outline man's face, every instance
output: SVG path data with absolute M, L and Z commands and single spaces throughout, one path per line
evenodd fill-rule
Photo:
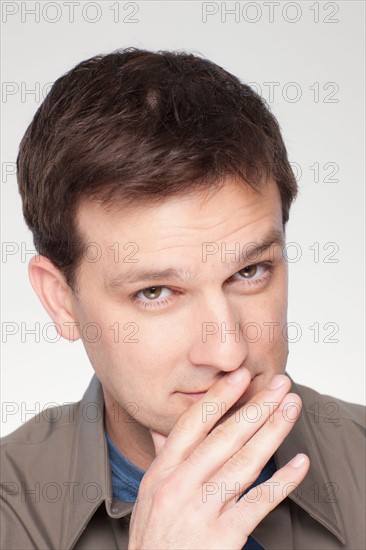
M 245 402 L 277 373 L 284 372 L 288 351 L 285 330 L 287 307 L 287 266 L 281 244 L 273 245 L 253 258 L 253 249 L 276 232 L 283 238 L 281 202 L 277 186 L 274 182 L 264 186 L 261 195 L 244 185 L 229 180 L 225 187 L 206 198 L 196 192 L 181 198 L 168 198 L 161 205 L 147 208 L 142 206 L 105 213 L 96 204 L 84 203 L 79 212 L 80 227 L 90 244 L 79 273 L 80 294 L 74 303 L 85 349 L 103 387 L 107 407 L 115 402 L 126 409 L 139 424 L 168 436 L 178 418 L 195 398 L 184 393 L 204 391 L 227 372 L 244 365 L 252 374 L 252 382 L 237 404 Z M 149 279 L 137 277 L 141 270 L 160 272 L 171 268 L 186 272 L 180 280 L 168 275 Z

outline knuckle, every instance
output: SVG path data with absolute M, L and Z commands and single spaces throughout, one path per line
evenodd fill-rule
M 207 454 L 205 448 L 201 446 L 199 446 L 187 457 L 186 462 L 194 469 L 196 469 L 202 462 Z
M 230 468 L 233 474 L 236 474 L 241 477 L 245 476 L 245 479 L 250 480 L 247 484 L 247 487 L 252 484 L 259 475 L 263 467 L 262 463 L 259 461 L 260 453 L 256 450 L 249 448 L 234 455 L 230 460 Z
M 181 435 L 186 436 L 186 435 L 191 433 L 192 429 L 192 424 L 191 419 L 189 414 L 186 414 L 190 411 L 188 410 L 181 415 L 180 415 L 174 427 L 174 431 L 176 435 L 180 436 Z
M 244 469 L 250 474 L 255 474 L 259 468 L 258 467 L 258 459 L 259 453 L 253 449 L 249 447 L 242 452 L 241 459 L 242 469 Z
M 241 529 L 243 526 L 247 526 L 247 530 L 249 536 L 249 532 L 250 531 L 249 527 L 250 521 L 254 519 L 253 517 L 253 513 L 247 503 L 242 500 L 241 500 L 237 506 L 236 510 L 235 521 L 236 524 L 240 525 Z
M 230 460 L 230 470 L 232 474 L 234 474 L 243 475 L 243 474 L 250 464 L 247 456 L 239 453 L 235 453 Z
M 153 476 L 145 475 L 142 479 L 139 486 L 139 496 L 146 496 L 151 492 L 153 487 L 156 483 Z
M 227 425 L 226 427 L 224 423 L 216 427 L 210 434 L 209 439 L 208 437 L 209 443 L 209 444 L 215 446 L 230 445 L 231 442 L 232 444 L 232 436 L 228 430 Z
M 169 493 L 165 485 L 164 485 L 160 487 L 155 491 L 155 492 L 152 499 L 154 507 L 156 507 L 160 509 L 163 508 L 169 507 L 169 502 L 171 506 L 172 496 L 170 492 Z
M 165 509 L 171 509 L 172 505 L 172 495 L 180 492 L 180 488 L 178 482 L 173 478 L 171 479 L 167 479 L 162 483 L 158 486 L 154 493 L 152 498 L 153 502 L 157 507 Z

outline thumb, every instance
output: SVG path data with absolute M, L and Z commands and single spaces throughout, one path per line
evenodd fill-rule
M 164 445 L 167 438 L 163 435 L 150 429 L 151 430 L 149 430 L 153 440 L 156 456 L 160 451 L 161 449 Z

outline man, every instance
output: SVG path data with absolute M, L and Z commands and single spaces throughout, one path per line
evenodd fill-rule
M 82 400 L 72 406 L 56 407 L 33 419 L 2 440 L 2 548 L 150 549 L 285 548 L 364 548 L 364 407 L 325 396 L 297 384 L 285 373 L 288 350 L 286 331 L 288 269 L 284 250 L 285 228 L 297 188 L 277 122 L 261 98 L 250 88 L 212 62 L 187 53 L 149 51 L 131 48 L 86 60 L 57 80 L 36 114 L 21 143 L 17 163 L 23 213 L 39 254 L 31 259 L 28 270 L 33 287 L 62 337 L 82 340 L 95 374 Z

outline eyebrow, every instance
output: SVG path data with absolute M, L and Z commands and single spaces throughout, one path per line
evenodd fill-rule
M 151 281 L 155 281 L 172 279 L 181 282 L 185 282 L 194 279 L 195 275 L 182 266 L 175 266 L 161 270 L 142 267 L 135 267 L 131 272 L 108 275 L 104 282 L 105 288 L 117 288 L 133 284 Z M 269 231 L 259 243 L 255 242 L 250 242 L 242 248 L 250 247 L 250 252 L 245 255 L 242 262 L 238 262 L 235 258 L 227 262 L 230 267 L 234 266 L 237 267 L 239 263 L 244 263 L 266 251 L 273 245 L 284 246 L 284 235 L 282 231 L 274 228 Z M 232 257 L 234 253 L 229 249 L 225 252 Z

